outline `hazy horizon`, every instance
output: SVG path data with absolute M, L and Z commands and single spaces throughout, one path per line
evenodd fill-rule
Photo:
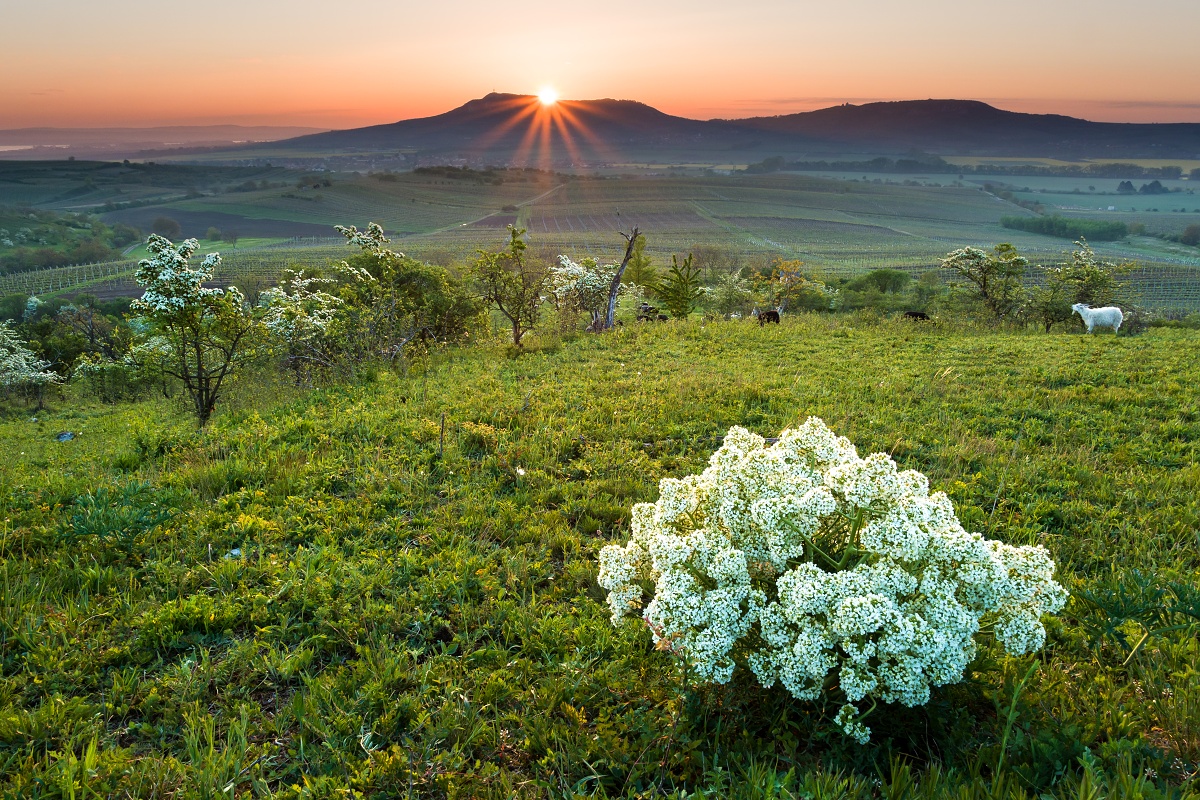
M 1132 18 L 1111 0 L 1051 4 L 1013 0 L 1000 16 L 991 5 L 933 0 L 902 6 L 871 0 L 842 7 L 764 0 L 731 6 L 711 0 L 670 0 L 652 5 L 616 0 L 600 15 L 536 0 L 518 13 L 475 0 L 444 7 L 363 0 L 354 16 L 339 15 L 332 4 L 212 1 L 199 13 L 193 6 L 167 7 L 142 0 L 111 0 L 102 11 L 79 0 L 50 0 L 5 11 L 12 37 L 0 67 L 0 128 L 53 127 L 89 128 L 227 124 L 348 128 L 435 115 L 493 91 L 532 93 L 551 85 L 565 98 L 638 100 L 673 115 L 701 119 L 787 114 L 845 103 L 919 99 L 975 99 L 1012 111 L 1064 114 L 1103 122 L 1200 122 L 1200 81 L 1200 52 L 1163 31 L 1187 31 L 1200 24 L 1200 5 L 1184 0 L 1148 0 Z

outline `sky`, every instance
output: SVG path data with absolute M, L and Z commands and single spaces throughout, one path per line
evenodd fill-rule
M 0 51 L 0 128 L 240 124 L 347 128 L 438 114 L 492 91 L 532 93 L 550 85 L 567 99 L 617 98 L 642 101 L 671 114 L 701 119 L 786 114 L 851 102 L 937 98 L 978 99 L 1008 110 L 1067 114 L 1101 121 L 1200 122 L 1200 48 L 1194 43 L 1200 16 L 1198 0 L 1143 0 L 1133 5 L 1112 0 L 820 0 L 607 0 L 603 3 L 475 0 L 353 0 L 207 0 L 203 3 L 139 0 L 6 0 Z

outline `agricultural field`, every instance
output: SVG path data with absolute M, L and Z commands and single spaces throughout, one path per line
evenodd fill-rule
M 239 252 L 251 239 L 272 249 L 253 248 L 261 257 L 219 248 L 227 260 L 219 279 L 236 282 L 245 270 L 271 281 L 290 264 L 324 265 L 338 256 L 332 225 L 380 222 L 403 252 L 442 264 L 465 263 L 479 250 L 502 246 L 508 223 L 525 228 L 533 251 L 550 259 L 560 254 L 614 260 L 624 245 L 619 233 L 636 225 L 647 235 L 648 251 L 659 266 L 669 265 L 671 256 L 721 251 L 725 268 L 779 258 L 803 260 L 807 269 L 827 280 L 849 278 L 882 267 L 918 272 L 933 269 L 947 252 L 966 245 L 988 248 L 1001 241 L 1011 242 L 1035 263 L 1057 263 L 1071 246 L 1069 240 L 1001 228 L 1001 217 L 1033 213 L 981 190 L 978 175 L 969 182 L 946 181 L 955 176 L 932 176 L 927 186 L 889 176 L 791 174 L 675 177 L 562 175 L 526 170 L 479 172 L 437 168 L 423 172 L 309 176 L 262 188 L 206 192 L 195 197 L 108 212 L 103 219 L 147 228 L 160 215 L 179 221 L 185 235 L 203 238 L 209 227 L 240 233 Z M 1153 234 L 1178 235 L 1187 225 L 1200 222 L 1198 213 L 1110 212 L 1049 205 L 1046 212 L 1144 224 L 1147 235 L 1094 244 L 1101 257 L 1140 264 L 1131 277 L 1139 295 L 1129 301 L 1148 308 L 1176 311 L 1200 310 L 1200 249 L 1156 238 Z M 23 280 L 22 286 L 63 286 L 62 273 Z M 1068 196 L 1064 199 L 1105 205 L 1130 196 Z M 1134 201 L 1179 202 L 1195 195 L 1134 196 Z M 126 279 L 99 288 L 103 295 L 133 290 Z M 1038 191 L 1027 197 L 1047 204 L 1060 197 Z M 19 286 L 0 283 L 0 291 L 24 291 Z M 1078 179 L 1030 178 L 1047 184 Z M 1005 184 L 1015 186 L 1025 179 L 1008 177 Z
M 1196 798 L 1200 742 L 1199 554 L 1200 412 L 1195 392 L 1197 332 L 1159 329 L 1137 336 L 1030 335 L 803 313 L 763 329 L 750 323 L 673 322 L 569 339 L 542 334 L 519 356 L 487 342 L 411 363 L 406 372 L 374 371 L 352 384 L 300 390 L 250 375 L 201 434 L 175 398 L 101 407 L 77 396 L 51 397 L 45 410 L 11 409 L 0 419 L 0 499 L 8 516 L 0 531 L 0 794 L 17 797 L 333 797 L 351 790 L 365 797 L 1079 798 L 1092 797 Z M 599 548 L 628 538 L 631 505 L 658 497 L 658 480 L 698 472 L 732 424 L 769 436 L 818 415 L 865 452 L 884 451 L 949 494 L 966 528 L 1008 543 L 1046 546 L 1071 597 L 1036 656 L 1010 657 L 986 634 L 963 682 L 936 690 L 926 707 L 881 706 L 871 715 L 872 744 L 859 746 L 831 727 L 837 703 L 803 702 L 761 687 L 741 668 L 728 685 L 693 687 L 637 619 L 614 626 L 596 577 Z
M 279 168 L 240 168 L 170 165 L 150 163 L 75 161 L 52 161 L 30 162 L 0 160 L 0 205 L 27 206 L 57 210 L 96 211 L 108 203 L 164 202 L 186 197 L 189 192 L 223 191 L 252 182 L 288 180 L 289 172 Z

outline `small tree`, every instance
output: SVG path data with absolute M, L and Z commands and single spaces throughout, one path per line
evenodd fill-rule
M 672 255 L 672 266 L 665 277 L 652 290 L 663 302 L 668 312 L 674 318 L 683 319 L 689 316 L 695 309 L 704 293 L 700 278 L 700 271 L 693 263 L 693 257 L 690 253 L 680 265 L 677 256 Z
M 175 239 L 182 235 L 182 229 L 180 223 L 171 217 L 161 216 L 154 219 L 152 226 L 152 230 L 155 234 L 168 239 Z
M 589 331 L 597 332 L 604 329 L 604 322 L 611 282 L 618 268 L 616 264 L 600 265 L 595 258 L 587 257 L 576 263 L 565 255 L 561 255 L 557 266 L 551 268 L 551 281 L 553 297 L 561 311 L 567 312 L 576 311 L 590 314 Z
M 265 309 L 264 326 L 269 336 L 281 345 L 285 364 L 293 373 L 296 385 L 311 377 L 314 370 L 327 370 L 335 364 L 335 348 L 327 334 L 343 301 L 323 289 L 337 283 L 336 279 L 304 276 L 298 272 L 287 269 L 279 285 L 262 293 L 259 304 Z
M 1072 314 L 1072 297 L 1069 284 L 1065 277 L 1063 266 L 1043 267 L 1045 285 L 1033 287 L 1029 292 L 1028 312 L 1033 321 L 1043 326 L 1045 331 L 1050 332 L 1054 324 L 1068 321 Z
M 1099 259 L 1084 239 L 1075 243 L 1078 249 L 1071 252 L 1069 259 L 1057 265 L 1043 268 L 1044 285 L 1031 290 L 1030 310 L 1033 317 L 1049 332 L 1054 324 L 1069 322 L 1073 316 L 1072 305 L 1080 302 L 1097 308 L 1112 304 L 1120 292 L 1127 290 L 1128 285 L 1119 278 L 1135 266 L 1130 262 L 1116 263 Z
M 542 297 L 551 272 L 546 265 L 526 258 L 527 243 L 521 238 L 527 231 L 508 225 L 509 241 L 505 249 L 497 252 L 480 251 L 470 266 L 470 272 L 478 283 L 481 298 L 499 311 L 510 322 L 514 346 L 521 347 L 523 336 L 535 327 L 540 318 Z
M 1096 308 L 1112 304 L 1121 292 L 1127 290 L 1128 284 L 1120 279 L 1136 266 L 1133 262 L 1116 262 L 1100 260 L 1085 239 L 1074 242 L 1077 249 L 1071 252 L 1070 261 L 1063 264 L 1065 279 L 1073 288 L 1073 302 L 1087 304 Z
M 622 275 L 622 282 L 642 287 L 649 287 L 656 284 L 659 277 L 651 258 L 645 253 L 646 245 L 646 236 L 639 234 L 634 240 L 633 247 L 626 271 Z
M 130 307 L 142 313 L 149 324 L 149 334 L 163 337 L 171 354 L 163 370 L 183 383 L 202 428 L 212 414 L 226 380 L 247 356 L 257 322 L 244 305 L 242 293 L 234 286 L 226 290 L 205 288 L 203 284 L 213 278 L 213 270 L 221 261 L 217 253 L 206 256 L 197 270 L 187 263 L 199 246 L 194 238 L 175 245 L 163 236 L 151 235 L 147 243 L 151 258 L 141 260 L 135 278 L 146 291 Z
M 1011 244 L 1002 243 L 995 246 L 992 253 L 976 248 L 967 247 L 949 253 L 941 262 L 941 266 L 968 280 L 971 293 L 988 311 L 996 322 L 1002 321 L 1021 310 L 1025 297 L 1022 279 L 1029 262 Z
M 6 395 L 15 393 L 28 395 L 37 399 L 37 409 L 43 408 L 45 386 L 60 382 L 61 377 L 49 369 L 50 364 L 37 356 L 17 335 L 8 322 L 0 322 L 0 390 Z
M 805 274 L 803 270 L 804 262 L 797 260 L 785 260 L 777 258 L 772 265 L 770 276 L 766 281 L 765 288 L 768 299 L 772 306 L 782 312 L 792 309 L 817 310 L 830 310 L 839 303 L 838 291 L 829 288 L 825 283 Z

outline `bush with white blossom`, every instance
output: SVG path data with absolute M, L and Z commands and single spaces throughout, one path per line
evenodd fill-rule
M 918 471 L 903 471 L 883 452 L 860 458 L 851 442 L 832 433 L 820 419 L 810 418 L 798 428 L 784 431 L 775 445 L 742 428 L 732 427 L 702 474 L 661 481 L 659 501 L 633 506 L 630 542 L 601 550 L 599 583 L 608 590 L 614 625 L 627 615 L 641 614 L 658 645 L 682 658 L 697 680 L 726 684 L 739 664 L 747 667 L 764 687 L 779 683 L 797 699 L 813 700 L 825 693 L 844 702 L 835 720 L 847 735 L 865 744 L 871 731 L 861 720 L 880 701 L 915 706 L 927 703 L 931 688 L 958 682 L 976 652 L 975 637 L 986 625 L 1010 654 L 1026 654 L 1042 647 L 1046 633 L 1040 618 L 1063 608 L 1067 593 L 1053 578 L 1055 566 L 1044 547 L 1012 546 L 963 529 L 946 494 L 929 491 L 928 479 Z
M 332 346 L 326 339 L 338 311 L 345 304 L 342 299 L 324 290 L 336 284 L 336 279 L 310 276 L 285 268 L 283 278 L 278 286 L 263 292 L 259 304 L 265 311 L 263 323 L 268 335 L 283 346 L 285 363 L 292 369 L 298 384 L 305 370 L 330 367 L 335 357 Z
M 6 394 L 15 391 L 33 391 L 39 394 L 47 385 L 60 382 L 60 376 L 51 370 L 49 362 L 38 357 L 6 322 L 0 322 L 0 390 Z
M 556 305 L 561 309 L 585 312 L 591 315 L 590 329 L 595 329 L 607 310 L 610 288 L 619 266 L 615 264 L 602 265 L 595 258 L 587 257 L 577 263 L 565 255 L 560 255 L 558 265 L 551 268 L 551 285 Z M 628 291 L 628 287 L 623 283 L 618 291 Z
M 197 268 L 190 264 L 191 257 L 200 246 L 194 237 L 176 245 L 164 237 L 152 233 L 146 243 L 151 257 L 140 261 L 134 278 L 144 289 L 143 296 L 131 303 L 131 309 L 142 315 L 147 335 L 163 337 L 171 354 L 163 365 L 163 372 L 182 381 L 202 427 L 207 423 L 223 390 L 224 382 L 252 351 L 251 342 L 258 322 L 245 303 L 244 295 L 234 286 L 225 289 L 204 287 L 221 261 L 219 254 L 207 254 Z

